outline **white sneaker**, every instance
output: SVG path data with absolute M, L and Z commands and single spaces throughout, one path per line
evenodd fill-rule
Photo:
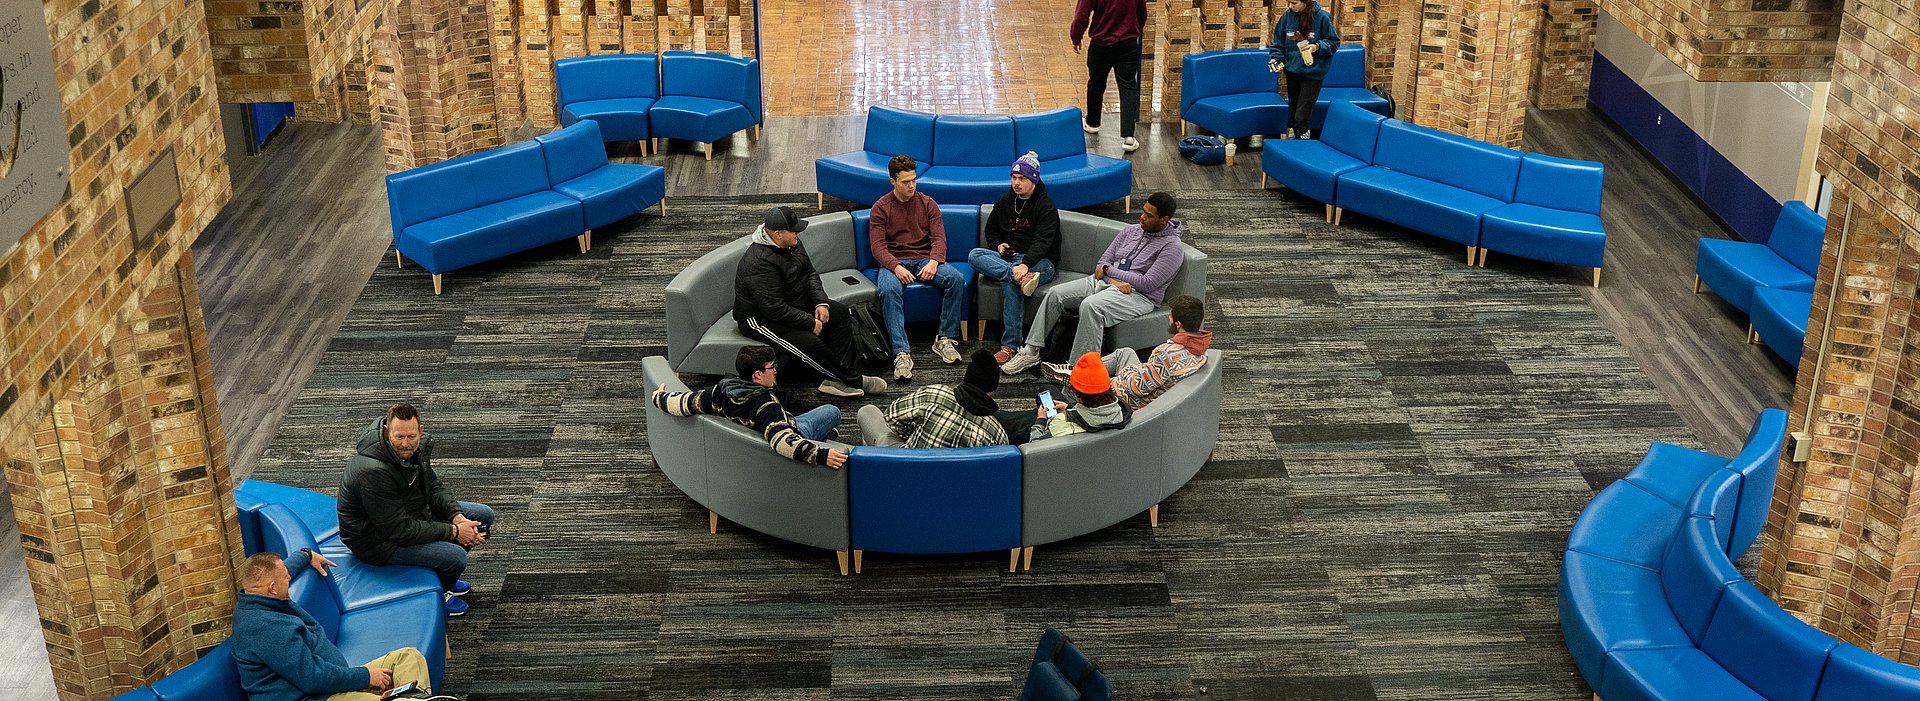
M 862 376 L 862 390 L 868 394 L 883 394 L 888 391 L 889 386 L 887 382 L 881 378 L 873 376 Z
M 1040 277 L 1037 271 L 1030 270 L 1025 277 L 1020 283 L 1020 290 L 1024 296 L 1031 296 L 1037 289 L 1040 284 Z
M 1086 133 L 1093 134 L 1099 133 L 1100 127 L 1092 125 L 1083 118 L 1083 129 Z
M 943 362 L 949 364 L 958 363 L 962 358 L 957 342 L 951 337 L 939 336 L 934 342 L 932 348 L 933 353 Z
M 1022 373 L 1030 369 L 1040 362 L 1040 358 L 1037 348 L 1030 346 L 1025 346 L 1016 353 L 1014 357 L 1001 366 L 1002 374 L 1013 375 Z
M 860 397 L 865 395 L 865 389 L 854 387 L 836 380 L 825 380 L 817 388 L 820 393 L 841 397 Z
M 903 352 L 895 355 L 893 364 L 894 372 L 894 378 L 897 380 L 908 380 L 912 378 L 914 364 L 910 354 Z
M 1140 145 L 1137 139 L 1133 137 L 1127 137 L 1122 140 L 1122 148 L 1123 152 L 1132 152 L 1137 150 Z
M 1042 378 L 1064 383 L 1070 382 L 1073 366 L 1068 364 L 1048 363 L 1040 363 Z

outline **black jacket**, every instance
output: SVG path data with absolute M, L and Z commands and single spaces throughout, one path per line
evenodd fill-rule
M 370 564 L 386 565 L 398 547 L 455 539 L 456 531 L 450 520 L 459 512 L 458 504 L 438 479 L 431 466 L 432 438 L 424 438 L 411 460 L 402 461 L 385 441 L 383 429 L 386 420 L 383 416 L 364 431 L 359 438 L 356 455 L 348 462 L 337 504 L 341 538 L 357 558 Z
M 737 267 L 733 315 L 736 322 L 745 325 L 747 318 L 755 318 L 766 324 L 777 326 L 813 328 L 815 306 L 829 301 L 802 242 L 784 250 L 772 244 L 762 229 L 753 234 L 753 243 L 748 246 Z
M 995 204 L 986 222 L 984 240 L 986 249 L 996 250 L 1000 243 L 1009 243 L 1014 251 L 1025 254 L 1024 263 L 1030 267 L 1042 259 L 1051 260 L 1058 264 L 1060 255 L 1060 216 L 1043 183 L 1036 183 L 1034 192 L 1026 202 L 1020 203 L 1010 187 Z

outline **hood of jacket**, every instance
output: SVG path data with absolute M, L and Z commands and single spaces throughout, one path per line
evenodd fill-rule
M 1141 230 L 1143 237 L 1150 239 L 1156 239 L 1168 237 L 1180 237 L 1183 233 L 1183 224 L 1181 220 L 1177 219 L 1170 219 L 1166 225 L 1158 232 L 1148 232 L 1142 226 Z
M 1182 346 L 1192 354 L 1198 356 L 1204 356 L 1209 349 L 1213 333 L 1208 329 L 1197 333 L 1189 332 L 1182 332 L 1174 335 L 1170 340 Z
M 411 469 L 430 454 L 432 437 L 424 437 L 414 455 L 415 459 L 411 461 L 404 460 L 395 453 L 385 439 L 383 430 L 387 420 L 384 416 L 374 421 L 359 437 L 356 447 L 357 454 L 385 463 L 399 469 Z
M 729 376 L 722 378 L 717 384 L 718 391 L 728 401 L 738 406 L 743 406 L 753 402 L 763 395 L 769 393 L 771 389 L 761 384 L 737 377 Z
M 751 235 L 751 243 L 766 245 L 777 249 L 781 247 L 775 244 L 768 233 L 764 224 L 758 226 Z
M 1069 410 L 1068 420 L 1080 426 L 1088 432 L 1122 428 L 1130 422 L 1132 411 L 1125 402 L 1116 401 L 1106 405 L 1095 407 L 1084 404 L 1076 406 Z
M 970 384 L 962 383 L 955 386 L 955 395 L 957 403 L 970 415 L 979 416 L 992 416 L 998 411 L 998 405 L 987 393 Z

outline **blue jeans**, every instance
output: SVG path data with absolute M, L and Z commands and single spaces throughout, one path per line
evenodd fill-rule
M 439 541 L 429 543 L 398 547 L 388 564 L 418 566 L 433 569 L 439 576 L 443 590 L 451 590 L 455 581 L 460 577 L 467 565 L 468 549 L 452 541 Z M 457 506 L 467 517 L 490 528 L 495 518 L 494 512 L 488 505 L 472 502 L 460 501 Z
M 884 320 L 894 354 L 910 352 L 906 336 L 904 312 L 904 287 L 891 270 L 879 270 L 875 280 Z M 962 318 L 965 289 L 968 279 L 952 266 L 941 262 L 933 280 L 926 283 L 940 289 L 942 298 L 939 322 L 939 335 L 957 339 Z M 929 259 L 901 259 L 899 263 L 918 279 L 918 274 Z
M 793 417 L 794 427 L 802 436 L 810 440 L 821 440 L 838 425 L 841 419 L 841 409 L 835 405 L 825 404 Z
M 1003 333 L 1001 344 L 1018 350 L 1024 343 L 1025 305 L 1026 297 L 1021 293 L 1019 284 L 1012 279 L 1012 269 L 1024 260 L 1024 254 L 1016 254 L 1012 260 L 1003 259 L 994 249 L 975 248 L 969 253 L 969 261 L 973 268 L 984 277 L 999 282 L 1003 299 L 1002 308 Z M 1057 270 L 1053 261 L 1044 259 L 1029 268 L 1039 274 L 1040 284 L 1045 285 L 1054 279 Z

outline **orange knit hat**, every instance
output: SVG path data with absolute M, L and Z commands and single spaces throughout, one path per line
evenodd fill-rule
M 1088 352 L 1078 358 L 1070 374 L 1070 384 L 1072 388 L 1083 395 L 1092 395 L 1104 393 L 1111 389 L 1111 381 L 1100 355 L 1096 352 Z

